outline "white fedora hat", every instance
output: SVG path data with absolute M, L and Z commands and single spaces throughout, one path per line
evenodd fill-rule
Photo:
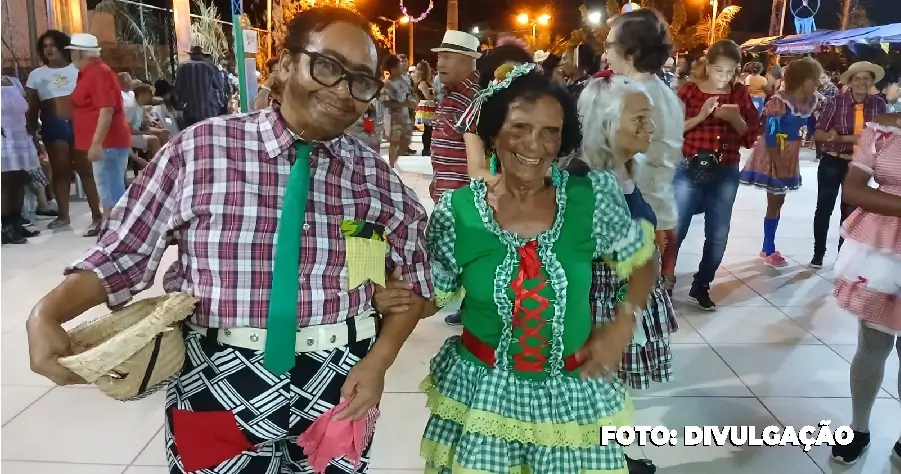
M 65 48 L 69 50 L 90 51 L 101 51 L 97 37 L 90 34 L 80 33 L 76 33 L 71 36 L 70 45 Z
M 855 75 L 862 72 L 870 72 L 874 77 L 874 81 L 877 82 L 881 81 L 885 75 L 885 70 L 880 66 L 867 61 L 860 61 L 852 64 L 845 73 L 842 74 L 840 78 L 842 84 L 850 84 L 851 78 Z
M 431 52 L 444 52 L 457 53 L 477 59 L 483 55 L 479 52 L 480 42 L 478 38 L 468 33 L 454 30 L 447 30 L 444 36 L 441 44 L 437 48 L 433 48 Z

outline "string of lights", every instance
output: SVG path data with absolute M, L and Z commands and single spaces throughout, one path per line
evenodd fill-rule
M 410 22 L 415 23 L 419 22 L 423 20 L 430 14 L 434 7 L 434 1 L 430 0 L 428 7 L 424 13 L 417 17 L 410 15 L 407 9 L 404 4 L 403 0 L 400 0 L 399 4 L 402 13 L 408 18 Z

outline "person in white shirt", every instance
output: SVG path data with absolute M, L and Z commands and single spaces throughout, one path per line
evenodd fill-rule
M 654 103 L 652 119 L 656 127 L 650 147 L 643 160 L 636 160 L 636 184 L 657 217 L 657 238 L 662 260 L 661 276 L 665 279 L 667 290 L 671 293 L 675 283 L 675 267 L 677 254 L 676 231 L 678 214 L 672 183 L 676 167 L 683 159 L 682 153 L 684 120 L 684 106 L 669 86 L 657 76 L 669 60 L 672 48 L 666 25 L 652 9 L 642 9 L 620 15 L 611 21 L 611 29 L 606 40 L 607 48 L 605 57 L 614 73 L 624 75 L 642 84 Z
M 142 83 L 134 88 L 131 92 L 134 96 L 132 100 L 124 105 L 125 114 L 132 131 L 132 147 L 145 152 L 148 157 L 152 159 L 160 149 L 163 141 L 159 135 L 162 130 L 152 129 L 146 117 L 145 107 L 149 106 L 154 97 L 153 89 L 148 85 Z M 143 164 L 139 160 L 139 164 Z
M 74 149 L 74 134 L 72 108 L 69 98 L 75 88 L 79 72 L 72 63 L 69 52 L 70 37 L 64 33 L 56 30 L 49 30 L 39 37 L 37 48 L 44 65 L 32 71 L 27 78 L 25 89 L 28 104 L 27 127 L 29 131 L 36 132 L 40 126 L 40 135 L 46 148 L 52 172 L 52 186 L 58 207 L 58 217 L 46 226 L 51 230 L 68 226 L 70 222 L 69 205 L 73 171 L 77 172 L 94 220 L 84 236 L 95 237 L 99 234 L 103 215 L 91 165 L 85 153 Z

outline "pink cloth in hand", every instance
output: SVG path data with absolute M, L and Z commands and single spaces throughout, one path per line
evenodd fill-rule
M 355 469 L 358 467 L 363 451 L 371 440 L 374 433 L 375 422 L 379 415 L 378 408 L 373 408 L 361 420 L 338 420 L 333 417 L 349 404 L 350 398 L 321 415 L 297 440 L 297 445 L 302 447 L 310 465 L 315 473 L 322 474 L 331 461 L 345 457 L 354 464 Z

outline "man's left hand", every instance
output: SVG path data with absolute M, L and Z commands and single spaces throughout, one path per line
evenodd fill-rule
M 381 361 L 370 356 L 366 356 L 351 369 L 341 390 L 341 400 L 351 399 L 350 403 L 340 412 L 335 417 L 339 420 L 359 420 L 364 418 L 370 409 L 376 407 L 379 403 L 384 390 L 385 377 L 388 366 Z
M 87 155 L 87 159 L 92 162 L 98 161 L 102 159 L 103 153 L 102 146 L 98 144 L 92 144 L 89 149 Z

